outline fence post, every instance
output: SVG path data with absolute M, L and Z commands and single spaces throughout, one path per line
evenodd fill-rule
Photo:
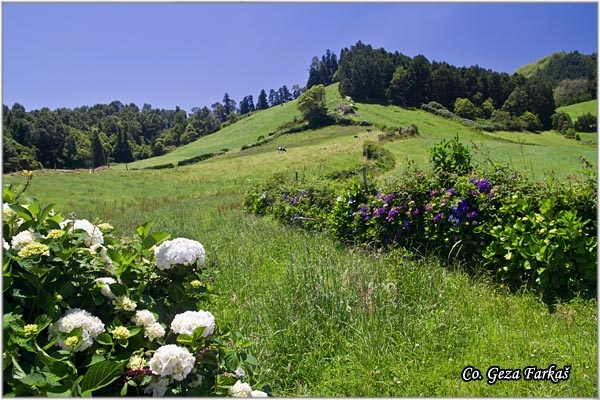
M 362 168 L 363 186 L 364 184 L 365 195 L 368 191 L 367 186 L 366 167 L 364 165 Z
M 298 173 L 296 170 L 295 175 L 295 180 L 297 183 L 298 179 Z

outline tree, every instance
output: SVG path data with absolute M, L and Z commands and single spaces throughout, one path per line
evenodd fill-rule
M 533 132 L 538 132 L 542 130 L 543 126 L 538 117 L 534 114 L 528 111 L 527 111 L 518 117 L 518 121 L 522 126 L 525 130 Z
M 310 127 L 315 127 L 319 126 L 325 122 L 327 118 L 326 96 L 324 85 L 320 84 L 314 86 L 309 89 L 298 98 L 298 109 L 303 115 L 304 119 L 308 122 Z
M 575 130 L 579 132 L 597 132 L 597 118 L 589 113 L 587 113 L 578 117 L 574 124 Z
M 569 129 L 573 129 L 574 127 L 572 120 L 569 114 L 561 111 L 556 113 L 552 115 L 551 120 L 552 126 L 551 124 L 552 129 L 557 131 L 563 134 L 567 132 Z
M 92 129 L 91 143 L 91 147 L 92 167 L 98 167 L 106 164 L 106 155 L 105 150 L 100 139 L 98 129 Z
M 267 99 L 267 95 L 264 89 L 262 89 L 259 94 L 257 103 L 256 108 L 258 110 L 263 110 L 269 108 L 268 100 Z
M 454 105 L 454 113 L 459 116 L 465 118 L 473 120 L 478 116 L 479 112 L 477 108 L 469 99 L 461 98 L 457 98 Z

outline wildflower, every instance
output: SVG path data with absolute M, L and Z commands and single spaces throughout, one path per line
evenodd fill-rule
M 428 213 L 429 212 L 433 211 L 433 207 L 431 203 L 427 203 L 425 207 L 425 209 Z
M 416 208 L 412 211 L 412 215 L 418 215 L 420 211 L 418 210 L 420 209 Z
M 432 197 L 436 197 L 438 195 L 438 191 L 434 189 L 435 190 L 430 190 L 429 192 L 429 196 Z
M 241 378 L 245 377 L 245 372 L 242 367 L 238 367 L 234 372 L 237 378 Z
M 65 232 L 63 230 L 59 229 L 52 229 L 46 234 L 45 238 L 48 239 L 58 239 L 62 237 L 63 236 Z
M 203 337 L 207 337 L 213 332 L 215 324 L 215 318 L 209 311 L 188 311 L 176 315 L 171 324 L 171 328 L 174 333 L 181 334 L 192 334 L 196 328 L 201 327 L 205 328 L 202 334 Z
M 128 297 L 124 295 L 125 296 L 120 296 L 114 299 L 113 299 L 112 303 L 115 307 L 115 310 L 130 311 L 134 311 L 137 306 L 137 304 Z
M 410 220 L 406 220 L 403 224 L 404 229 L 405 228 L 407 228 L 411 225 L 411 221 Z
M 18 256 L 23 258 L 34 257 L 40 255 L 50 256 L 49 248 L 47 245 L 40 243 L 36 242 L 32 242 L 21 248 L 22 249 L 18 252 Z
M 143 369 L 144 365 L 144 361 L 143 357 L 136 355 L 132 355 L 129 360 L 128 364 L 127 365 L 128 368 L 134 370 L 138 370 Z
M 151 341 L 152 341 L 157 338 L 164 337 L 165 333 L 165 330 L 161 324 L 157 322 L 147 325 L 144 326 L 144 337 L 146 337 Z
M 434 217 L 433 219 L 434 223 L 438 223 L 443 217 L 443 214 L 441 213 L 437 213 Z
M 135 315 L 131 318 L 132 322 L 134 322 L 136 326 L 147 326 L 156 323 L 156 320 L 153 314 L 149 310 L 145 309 L 144 310 L 140 310 L 136 311 Z
M 11 245 L 15 250 L 19 250 L 29 244 L 35 242 L 36 239 L 40 238 L 39 234 L 27 230 L 23 231 L 12 237 L 11 241 Z
M 104 332 L 104 325 L 98 317 L 94 316 L 87 311 L 78 308 L 67 310 L 64 316 L 54 323 L 49 326 L 49 339 L 54 336 L 60 333 L 69 333 L 76 328 L 82 328 L 82 341 L 73 346 L 73 341 L 67 342 L 58 337 L 57 345 L 63 349 L 70 350 L 73 348 L 77 351 L 82 351 L 88 348 L 93 344 L 93 340 L 101 333 Z
M 2 238 L 2 245 L 4 250 L 8 250 L 10 249 L 10 245 Z
M 195 362 L 195 358 L 192 353 L 185 348 L 170 344 L 162 346 L 158 349 L 156 351 L 149 362 L 149 367 L 153 373 L 162 377 L 168 377 L 181 382 L 191 372 Z
M 154 252 L 156 260 L 157 267 L 162 270 L 168 269 L 173 265 L 179 264 L 190 265 L 196 262 L 203 265 L 205 262 L 205 251 L 203 246 L 200 242 L 184 238 L 177 238 L 172 240 L 163 242 L 160 246 L 154 248 Z
M 454 188 L 451 188 L 447 189 L 445 193 L 449 196 L 453 196 L 455 194 L 455 190 Z
M 72 222 L 72 231 L 82 230 L 86 233 L 85 237 L 84 242 L 88 247 L 96 244 L 103 244 L 104 242 L 102 233 L 99 228 L 91 223 L 87 220 L 83 219 L 73 220 L 66 220 L 60 223 L 61 228 L 65 228 L 67 226 Z

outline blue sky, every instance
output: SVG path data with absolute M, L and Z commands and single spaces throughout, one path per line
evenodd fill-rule
M 484 68 L 513 74 L 518 67 L 558 51 L 598 52 L 598 7 L 595 2 L 575 3 L 427 3 L 312 3 L 174 3 L 37 3 L 3 2 L 2 7 L 2 101 L 10 107 L 17 102 L 29 109 L 89 106 L 118 100 L 123 103 L 150 104 L 155 108 L 174 109 L 176 105 L 187 111 L 221 101 L 225 93 L 238 102 L 246 95 L 253 95 L 255 102 L 261 89 L 277 89 L 284 85 L 305 85 L 312 56 L 320 57 L 329 49 L 339 57 L 341 48 L 352 46 L 358 41 L 392 52 L 396 51 L 411 57 L 422 54 L 430 61 L 444 61 L 456 66 L 478 65 Z

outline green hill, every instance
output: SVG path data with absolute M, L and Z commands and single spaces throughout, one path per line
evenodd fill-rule
M 485 132 L 477 131 L 455 120 L 446 119 L 421 110 L 410 110 L 395 106 L 355 103 L 357 109 L 352 119 L 369 121 L 373 124 L 371 133 L 361 126 L 331 126 L 326 128 L 278 136 L 268 143 L 241 151 L 242 146 L 255 143 L 260 136 L 267 138 L 280 127 L 301 117 L 294 100 L 281 106 L 274 107 L 254 114 L 201 139 L 179 148 L 168 154 L 128 164 L 129 169 L 145 168 L 170 163 L 175 165 L 180 161 L 204 154 L 229 149 L 227 153 L 217 157 L 227 163 L 226 159 L 235 159 L 238 164 L 249 166 L 256 162 L 269 164 L 279 145 L 288 148 L 287 157 L 280 158 L 277 165 L 270 166 L 273 170 L 263 172 L 311 170 L 319 172 L 355 167 L 362 162 L 362 143 L 366 140 L 378 141 L 378 134 L 412 124 L 418 126 L 419 136 L 415 138 L 381 143 L 396 155 L 397 167 L 388 174 L 393 174 L 405 167 L 408 160 L 414 161 L 422 167 L 426 167 L 429 159 L 429 149 L 443 139 L 450 139 L 457 135 L 465 143 L 471 143 L 484 150 L 494 161 L 510 163 L 514 168 L 541 179 L 547 171 L 554 170 L 563 178 L 581 166 L 579 157 L 583 156 L 595 164 L 597 159 L 596 147 L 589 142 L 583 143 L 567 139 L 555 132 L 548 131 L 537 134 L 525 132 Z M 337 83 L 326 88 L 327 103 L 330 109 L 347 101 L 340 96 Z M 476 152 L 475 159 L 483 163 L 487 154 Z M 593 106 L 591 102 L 581 108 L 586 109 Z M 125 169 L 124 164 L 115 167 Z

